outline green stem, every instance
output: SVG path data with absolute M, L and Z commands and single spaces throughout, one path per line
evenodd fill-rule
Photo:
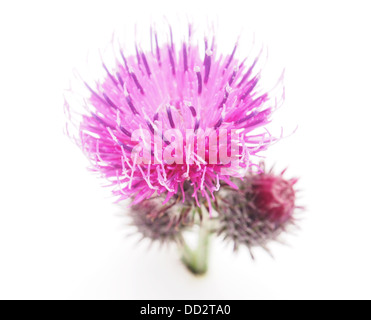
M 208 268 L 209 253 L 210 241 L 210 232 L 207 221 L 200 224 L 198 243 L 197 248 L 193 250 L 184 242 L 182 249 L 182 261 L 185 265 L 193 274 L 198 275 L 203 275 L 207 272 Z

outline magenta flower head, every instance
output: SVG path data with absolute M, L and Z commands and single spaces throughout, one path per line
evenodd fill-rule
M 182 200 L 187 201 L 189 196 L 199 207 L 205 201 L 210 211 L 221 181 L 232 185 L 230 177 L 243 176 L 242 172 L 254 165 L 253 156 L 266 149 L 273 138 L 265 131 L 255 131 L 269 123 L 276 99 L 271 99 L 269 92 L 259 86 L 260 72 L 255 69 L 259 58 L 249 56 L 243 61 L 237 60 L 238 43 L 227 53 L 218 53 L 215 37 L 206 38 L 200 48 L 194 40 L 192 26 L 190 26 L 185 40 L 177 42 L 173 39 L 171 27 L 167 41 L 160 41 L 167 36 L 151 31 L 152 50 L 142 50 L 140 45 L 135 45 L 136 51 L 135 55 L 127 55 L 120 49 L 116 65 L 110 69 L 103 63 L 106 77 L 94 85 L 86 83 L 87 92 L 86 107 L 87 112 L 81 116 L 78 143 L 92 163 L 92 169 L 110 181 L 119 200 L 132 198 L 134 205 L 153 196 L 163 195 L 165 204 L 174 196 L 182 195 Z
M 240 245 L 245 245 L 250 249 L 256 246 L 260 246 L 267 250 L 266 244 L 273 240 L 277 240 L 279 236 L 282 232 L 287 230 L 290 225 L 294 225 L 295 219 L 294 215 L 295 210 L 299 208 L 296 204 L 296 192 L 294 186 L 298 179 L 291 179 L 287 180 L 283 177 L 284 171 L 280 175 L 275 175 L 271 170 L 266 173 L 262 164 L 263 171 L 258 174 L 251 174 L 243 181 L 238 181 L 239 190 L 230 190 L 223 198 L 220 210 L 220 225 L 219 234 L 223 234 L 225 238 L 233 241 L 236 251 Z

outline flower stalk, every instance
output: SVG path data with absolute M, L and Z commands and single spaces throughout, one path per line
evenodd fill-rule
M 197 246 L 193 251 L 184 240 L 184 242 L 181 248 L 182 254 L 182 261 L 187 268 L 195 275 L 201 276 L 207 273 L 208 269 L 210 248 L 211 236 L 211 231 L 207 220 L 200 224 L 199 229 L 198 242 Z

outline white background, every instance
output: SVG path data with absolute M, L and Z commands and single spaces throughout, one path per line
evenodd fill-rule
M 146 299 L 304 299 L 371 298 L 370 168 L 371 163 L 369 138 L 371 70 L 370 9 L 367 1 L 180 1 L 35 1 L 1 1 L 0 9 L 0 298 L 73 299 L 79 298 Z M 301 202 L 308 208 L 302 216 L 301 231 L 287 239 L 291 246 L 271 245 L 275 260 L 257 250 L 257 261 L 252 262 L 246 250 L 233 255 L 230 247 L 219 241 L 214 242 L 210 273 L 204 278 L 193 278 L 179 262 L 175 248 L 147 248 L 147 244 L 135 245 L 137 239 L 128 237 L 128 229 L 120 207 L 113 205 L 109 190 L 100 187 L 101 182 L 86 170 L 87 162 L 81 153 L 63 134 L 63 91 L 67 88 L 74 69 L 82 66 L 88 52 L 107 45 L 114 31 L 154 15 L 174 16 L 175 12 L 192 16 L 196 22 L 206 16 L 217 16 L 231 33 L 242 28 L 256 32 L 271 49 L 272 54 L 286 69 L 286 101 L 277 118 L 291 129 L 298 125 L 297 133 L 275 145 L 267 154 L 270 163 L 277 163 L 278 168 L 289 167 L 288 175 L 300 176 Z

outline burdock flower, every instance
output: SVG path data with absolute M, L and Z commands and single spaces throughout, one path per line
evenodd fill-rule
M 191 25 L 185 41 L 175 42 L 170 28 L 168 43 L 160 40 L 165 36 L 151 30 L 152 50 L 146 51 L 136 44 L 136 55 L 127 55 L 120 49 L 115 67 L 109 69 L 103 62 L 106 78 L 93 84 L 85 83 L 87 90 L 86 111 L 78 120 L 80 134 L 77 143 L 92 162 L 92 169 L 110 181 L 114 187 L 114 193 L 120 199 L 133 198 L 134 204 L 158 195 L 164 195 L 166 201 L 179 194 L 184 194 L 185 184 L 192 187 L 192 198 L 199 207 L 205 200 L 211 210 L 211 203 L 222 182 L 231 183 L 230 177 L 241 175 L 241 170 L 253 165 L 252 157 L 268 147 L 273 138 L 265 131 L 255 131 L 268 123 L 273 110 L 276 106 L 277 99 L 271 99 L 269 92 L 259 87 L 260 73 L 256 68 L 259 57 L 246 59 L 242 61 L 237 60 L 238 42 L 229 54 L 219 54 L 215 37 L 205 38 L 203 50 L 195 43 Z
M 267 244 L 273 240 L 278 240 L 281 233 L 287 230 L 289 226 L 294 224 L 295 220 L 294 214 L 296 209 L 299 208 L 296 204 L 296 192 L 294 186 L 298 179 L 290 179 L 288 180 L 283 177 L 284 171 L 279 175 L 275 175 L 272 171 L 266 172 L 264 170 L 258 174 L 251 174 L 243 181 L 238 181 L 239 190 L 229 190 L 223 198 L 221 202 L 219 214 L 220 223 L 219 234 L 224 236 L 224 238 L 233 241 L 235 250 L 241 245 L 245 245 L 250 249 L 256 246 L 260 246 L 267 250 Z

